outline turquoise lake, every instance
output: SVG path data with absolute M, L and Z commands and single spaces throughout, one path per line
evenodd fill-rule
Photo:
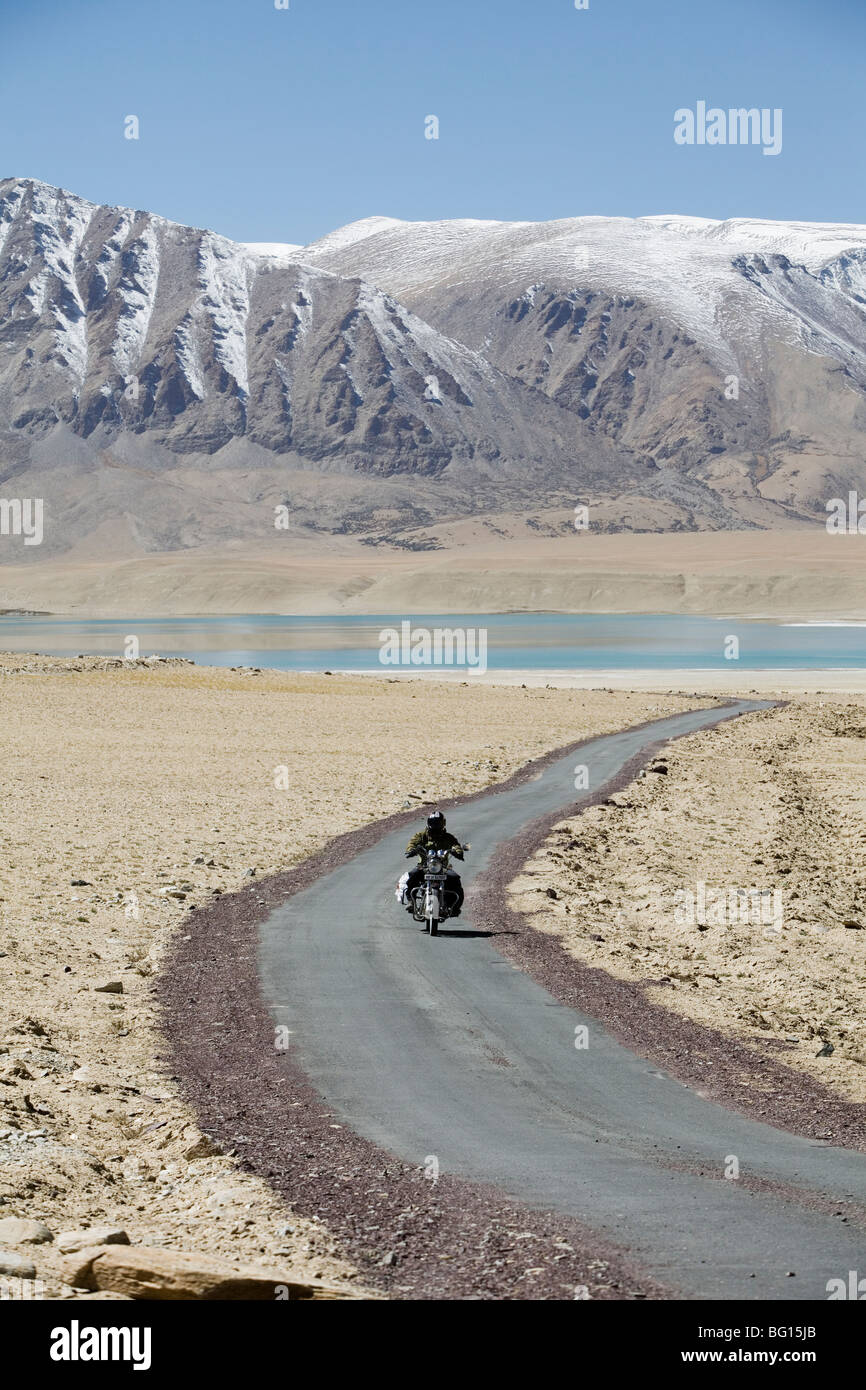
M 333 617 L 241 616 L 178 618 L 73 619 L 48 616 L 0 616 L 0 650 L 58 655 L 92 654 L 122 656 L 128 636 L 137 636 L 141 655 L 183 656 L 208 665 L 270 667 L 294 670 L 389 670 L 380 661 L 381 633 L 409 621 L 412 630 L 465 629 L 470 634 L 486 633 L 486 665 L 489 670 L 565 671 L 668 668 L 805 670 L 860 667 L 866 664 L 866 624 L 781 623 L 664 615 L 576 615 L 518 614 L 337 616 Z M 737 661 L 725 658 L 726 643 L 731 636 L 739 641 Z

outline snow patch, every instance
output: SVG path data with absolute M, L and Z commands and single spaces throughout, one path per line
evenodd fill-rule
M 134 268 L 131 275 L 126 273 L 119 288 L 124 303 L 117 321 L 112 353 L 119 370 L 125 376 L 132 374 L 138 367 L 146 340 L 155 304 L 160 268 L 160 261 L 156 230 L 149 221 L 130 246 L 126 245 L 123 249 L 134 252 Z
M 288 261 L 296 261 L 297 253 L 303 249 L 302 245 L 296 244 L 261 242 L 242 242 L 237 244 L 244 250 L 250 253 L 255 257 Z
M 77 382 L 82 383 L 87 373 L 88 349 L 86 312 L 75 275 L 75 265 L 81 244 L 95 211 L 91 204 L 43 184 L 34 184 L 32 190 L 32 224 L 34 237 L 42 266 L 25 293 L 31 295 L 35 313 L 41 315 L 45 308 L 48 286 L 53 277 L 63 285 L 61 296 L 53 295 L 51 307 L 54 319 L 56 347 Z
M 497 374 L 481 355 L 446 337 L 389 296 L 382 293 L 369 284 L 362 283 L 358 290 L 357 307 L 368 318 L 393 369 L 395 365 L 391 355 L 407 360 L 420 375 L 427 376 L 430 361 L 450 375 L 470 401 L 472 394 L 469 378 L 474 372 L 479 372 L 492 381 Z
M 13 187 L 8 196 L 4 201 L 0 210 L 0 253 L 1 255 L 5 244 L 19 213 L 23 199 L 23 190 L 19 187 Z
M 313 312 L 312 295 L 310 287 L 311 276 L 307 271 L 301 271 L 298 277 L 297 292 L 297 299 L 291 304 L 291 309 L 297 319 L 299 339 L 305 337 L 312 325 L 313 319 Z M 302 297 L 305 303 L 299 302 Z
M 175 333 L 175 342 L 177 353 L 177 359 L 184 376 L 195 396 L 201 400 L 206 399 L 206 389 L 202 367 L 197 347 L 194 323 L 191 317 L 188 317 L 179 325 Z
M 199 249 L 199 286 L 202 292 L 201 304 L 206 315 L 211 319 L 215 358 L 236 382 L 242 394 L 248 395 L 249 389 L 246 331 L 250 302 L 250 285 L 254 271 L 242 247 L 212 233 L 203 233 Z
M 352 247 L 358 242 L 366 240 L 391 227 L 401 227 L 407 225 L 398 219 L 374 216 L 349 224 L 330 233 L 306 247 L 298 248 L 305 252 L 304 259 L 314 258 L 321 253 L 326 255 Z

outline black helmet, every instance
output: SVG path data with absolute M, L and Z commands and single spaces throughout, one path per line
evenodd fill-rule
M 444 829 L 446 824 L 446 818 L 440 810 L 436 810 L 427 816 L 427 826 L 430 831 L 439 831 Z

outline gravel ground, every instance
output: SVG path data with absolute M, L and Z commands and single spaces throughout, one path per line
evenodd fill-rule
M 167 949 L 197 935 L 201 908 L 248 885 L 242 899 L 268 898 L 267 876 L 301 863 L 337 836 L 404 809 L 417 820 L 426 801 L 475 792 L 556 746 L 698 703 L 687 698 L 419 683 L 191 667 L 181 662 L 129 663 L 0 655 L 0 754 L 5 774 L 0 866 L 0 1215 L 39 1219 L 55 1233 L 103 1222 L 124 1228 L 133 1242 L 196 1250 L 359 1285 L 358 1270 L 374 1267 L 319 1213 L 316 1192 L 327 1170 L 322 1159 L 298 1163 L 299 1196 L 249 1168 L 237 1143 L 224 1150 L 209 1143 L 163 1052 L 155 989 Z M 33 1261 L 50 1297 L 72 1296 L 60 1278 L 56 1242 L 14 1248 Z M 233 1040 L 219 1012 L 208 1017 L 209 1075 L 215 1079 L 231 1068 Z M 301 1150 L 300 1104 L 281 1111 L 279 1129 Z M 367 1247 L 388 1250 L 371 1231 Z M 244 946 L 226 937 L 226 952 Z

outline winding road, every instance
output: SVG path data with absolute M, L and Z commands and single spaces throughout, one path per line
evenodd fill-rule
M 866 1156 L 765 1126 L 709 1101 L 622 1046 L 594 1020 L 564 1006 L 472 930 L 471 893 L 461 920 L 432 940 L 396 905 L 392 886 L 404 866 L 405 830 L 386 832 L 380 841 L 298 893 L 270 915 L 262 928 L 259 958 L 261 984 L 275 1022 L 289 1028 L 293 1056 L 342 1122 L 384 1149 L 419 1167 L 434 1156 L 442 1171 L 495 1185 L 526 1206 L 567 1213 L 630 1253 L 635 1262 L 667 1287 L 688 1298 L 826 1299 L 827 1280 L 866 1272 L 866 1236 L 834 1214 L 834 1202 L 866 1202 Z M 482 793 L 449 815 L 449 827 L 473 846 L 463 874 L 467 886 L 527 824 L 558 810 L 568 815 L 650 746 L 766 706 L 768 702 L 740 701 L 733 707 L 693 711 L 594 740 L 511 790 Z M 589 792 L 574 792 L 574 768 L 577 761 L 589 768 Z M 575 1046 L 579 1027 L 588 1028 L 588 1047 Z M 741 1180 L 725 1178 L 735 1157 Z

